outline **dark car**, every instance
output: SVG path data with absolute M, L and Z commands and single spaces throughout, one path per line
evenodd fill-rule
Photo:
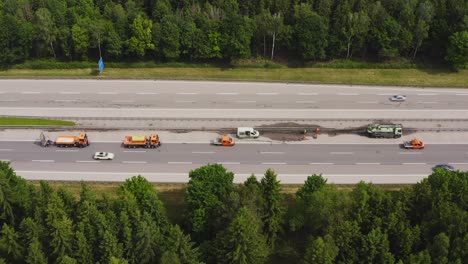
M 453 166 L 446 164 L 439 164 L 435 166 L 434 165 L 433 169 L 444 169 L 450 171 L 455 171 L 455 168 Z

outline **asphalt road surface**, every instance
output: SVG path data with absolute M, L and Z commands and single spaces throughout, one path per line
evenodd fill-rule
M 217 147 L 206 144 L 163 144 L 159 149 L 125 149 L 118 143 L 94 143 L 86 148 L 58 148 L 53 146 L 45 148 L 31 142 L 0 142 L 0 160 L 10 161 L 17 173 L 27 179 L 111 181 L 121 181 L 133 175 L 141 174 L 154 182 L 187 182 L 187 175 L 190 170 L 209 163 L 220 163 L 236 174 L 236 182 L 241 182 L 252 173 L 258 176 L 263 174 L 267 168 L 272 168 L 277 172 L 282 183 L 303 183 L 307 176 L 316 173 L 321 173 L 332 182 L 340 184 L 355 183 L 361 180 L 390 184 L 405 183 L 415 183 L 428 175 L 435 164 L 448 163 L 461 170 L 468 170 L 468 145 L 433 144 L 422 150 L 404 150 L 397 144 L 319 144 L 315 145 L 295 144 L 239 144 L 233 147 Z M 96 161 L 91 158 L 96 151 L 107 151 L 115 154 L 115 159 L 111 161 Z
M 335 85 L 318 85 L 271 83 L 182 81 L 144 81 L 122 80 L 0 80 L 0 107 L 5 108 L 108 108 L 127 108 L 198 109 L 347 109 L 381 109 L 385 110 L 402 109 L 427 109 L 431 110 L 446 109 L 468 109 L 468 90 L 456 89 L 429 89 Z M 395 94 L 407 95 L 406 102 L 391 102 L 388 98 Z

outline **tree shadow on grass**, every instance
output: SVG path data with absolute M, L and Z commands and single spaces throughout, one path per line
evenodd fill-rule
M 100 71 L 97 69 L 92 69 L 90 73 L 91 76 L 99 76 L 100 75 Z

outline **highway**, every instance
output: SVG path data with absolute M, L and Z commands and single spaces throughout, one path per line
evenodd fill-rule
M 328 127 L 350 127 L 342 120 L 364 120 L 351 126 L 367 125 L 369 119 L 396 120 L 405 125 L 420 127 L 465 128 L 468 115 L 468 91 L 464 89 L 409 88 L 401 87 L 379 87 L 352 85 L 324 85 L 277 83 L 141 80 L 76 80 L 0 80 L 0 115 L 50 117 L 74 120 L 89 127 L 103 126 L 133 128 L 143 127 L 150 128 L 173 127 L 191 129 L 211 127 L 257 126 L 287 121 L 312 124 Z M 208 163 L 221 163 L 236 174 L 236 182 L 241 182 L 252 173 L 262 175 L 268 167 L 274 169 L 283 183 L 301 184 L 309 174 L 322 173 L 332 182 L 346 184 L 362 180 L 385 184 L 398 183 L 414 183 L 429 175 L 434 164 L 449 163 L 462 170 L 468 170 L 468 144 L 431 144 L 423 151 L 402 150 L 397 144 L 298 144 L 291 143 L 275 144 L 239 144 L 231 148 L 217 148 L 208 144 L 185 144 L 169 143 L 156 150 L 125 150 L 115 142 L 95 142 L 87 149 L 70 149 L 44 148 L 27 141 L 0 142 L 0 160 L 9 160 L 18 173 L 28 179 L 118 181 L 140 173 L 156 182 L 186 182 L 188 171 Z M 114 161 L 93 161 L 92 156 L 95 151 L 112 151 L 117 155 Z M 407 95 L 406 102 L 390 102 L 389 97 L 396 94 Z M 427 119 L 423 125 L 412 120 Z
M 0 80 L 0 105 L 3 110 L 10 108 L 80 108 L 87 109 L 104 108 L 147 109 L 294 109 L 369 109 L 392 110 L 396 109 L 405 110 L 438 110 L 442 109 L 457 110 L 468 110 L 468 91 L 460 89 L 427 89 L 392 87 L 382 87 L 335 85 L 322 85 L 269 83 L 182 81 L 92 80 Z M 405 102 L 390 102 L 389 97 L 396 94 L 404 94 L 409 99 Z
M 356 183 L 361 180 L 371 181 L 375 183 L 415 183 L 428 175 L 435 164 L 448 163 L 461 170 L 468 170 L 468 145 L 433 144 L 422 150 L 404 150 L 397 144 L 318 144 L 314 145 L 300 144 L 238 144 L 233 147 L 217 147 L 206 144 L 181 144 L 173 143 L 163 144 L 159 149 L 127 149 L 114 142 L 102 143 L 95 143 L 84 149 L 72 148 L 42 147 L 32 142 L 0 142 L 0 160 L 10 161 L 18 174 L 28 179 L 110 181 L 121 181 L 132 175 L 141 174 L 153 181 L 162 182 L 187 182 L 187 172 L 208 163 L 221 163 L 236 174 L 236 182 L 241 182 L 253 172 L 258 176 L 263 174 L 267 168 L 272 168 L 278 173 L 282 183 L 297 184 L 303 182 L 307 176 L 316 173 L 321 173 L 332 182 L 340 184 Z M 111 161 L 96 161 L 91 158 L 96 151 L 105 151 L 112 152 L 117 156 Z

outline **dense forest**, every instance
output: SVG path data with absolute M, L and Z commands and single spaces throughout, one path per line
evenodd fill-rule
M 185 209 L 178 211 L 180 224 L 170 220 L 165 207 L 153 185 L 141 176 L 132 177 L 120 185 L 115 195 L 101 195 L 92 191 L 86 183 L 82 183 L 80 195 L 75 196 L 63 188 L 54 191 L 46 181 L 35 186 L 16 175 L 7 162 L 0 162 L 0 263 L 232 263 L 254 264 L 259 263 L 411 263 L 415 264 L 442 263 L 464 264 L 468 258 L 468 172 L 438 170 L 418 184 L 395 191 L 386 191 L 377 186 L 362 182 L 351 189 L 340 190 L 319 175 L 311 175 L 295 194 L 288 195 L 284 193 L 274 171 L 268 170 L 259 182 L 253 175 L 242 184 L 233 184 L 233 174 L 218 164 L 206 165 L 190 172 L 190 180 L 185 190 Z
M 465 68 L 468 60 L 468 1 L 463 0 L 244 0 L 0 0 L 0 65 L 6 66 L 29 59 L 44 58 L 55 58 L 67 61 L 96 60 L 101 56 L 107 61 L 136 61 L 140 60 L 202 62 L 232 61 L 243 58 L 260 57 L 287 62 L 293 60 L 302 62 L 350 58 L 378 61 L 397 58 L 419 59 L 440 62 L 447 61 L 456 68 Z

